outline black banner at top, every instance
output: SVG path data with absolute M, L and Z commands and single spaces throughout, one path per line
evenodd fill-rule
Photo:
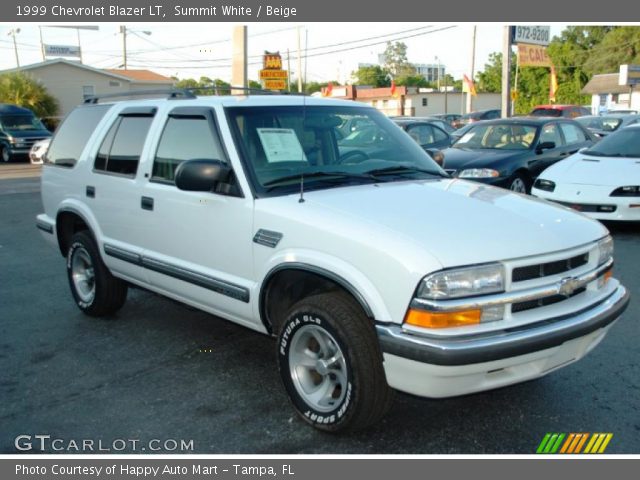
M 550 0 L 469 0 L 417 2 L 413 0 L 369 0 L 363 2 L 335 0 L 128 0 L 5 0 L 0 15 L 0 23 L 19 22 L 240 22 L 342 22 L 365 21 L 395 22 L 400 21 L 457 22 L 520 22 L 567 22 L 574 23 L 587 22 L 612 23 L 640 21 L 640 4 L 623 0 L 609 0 L 603 9 L 602 3 L 591 0 L 577 2 Z

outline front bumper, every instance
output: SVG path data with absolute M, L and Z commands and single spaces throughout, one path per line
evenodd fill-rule
M 569 186 L 559 185 L 553 193 L 533 188 L 532 195 L 573 209 L 591 218 L 608 221 L 640 221 L 640 197 L 611 197 L 610 193 L 616 187 L 590 186 Z M 614 211 L 603 211 L 605 206 L 609 210 Z
M 491 333 L 450 338 L 419 336 L 406 331 L 399 325 L 378 324 L 376 328 L 385 361 L 385 369 L 389 385 L 400 390 L 423 396 L 442 397 L 465 394 L 520 382 L 543 375 L 547 372 L 581 358 L 603 338 L 608 328 L 627 308 L 630 297 L 628 291 L 620 284 L 607 298 L 585 310 L 567 316 L 548 319 L 537 323 Z M 497 382 L 495 372 L 503 372 Z

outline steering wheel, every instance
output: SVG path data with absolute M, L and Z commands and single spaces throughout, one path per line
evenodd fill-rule
M 358 158 L 357 163 L 362 162 L 370 159 L 369 155 L 365 152 L 361 150 L 352 150 L 340 156 L 338 160 L 338 164 L 349 163 L 351 162 L 356 163 L 354 160 Z

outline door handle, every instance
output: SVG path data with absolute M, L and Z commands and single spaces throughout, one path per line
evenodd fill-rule
M 154 206 L 154 202 L 153 198 L 145 196 L 141 197 L 141 208 L 145 210 L 153 211 Z
M 86 196 L 89 198 L 95 198 L 95 187 L 93 186 L 86 186 Z

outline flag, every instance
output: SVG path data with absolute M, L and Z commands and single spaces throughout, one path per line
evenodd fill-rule
M 392 80 L 391 83 L 390 92 L 392 97 L 397 97 L 398 95 L 397 89 L 396 87 L 395 80 Z
M 463 91 L 469 93 L 473 96 L 477 96 L 477 94 L 474 83 L 471 79 L 464 74 L 463 77 Z
M 324 88 L 322 94 L 323 97 L 331 97 L 333 88 L 332 82 L 329 82 L 327 86 L 327 87 Z
M 558 84 L 557 77 L 555 69 L 553 65 L 551 65 L 550 70 L 550 82 L 549 95 L 549 99 L 552 103 L 556 101 L 556 96 L 558 89 Z

